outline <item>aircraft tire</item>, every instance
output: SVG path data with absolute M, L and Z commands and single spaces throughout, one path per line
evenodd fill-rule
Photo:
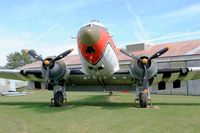
M 145 92 L 140 92 L 139 95 L 139 103 L 141 108 L 146 108 L 147 106 L 148 97 L 147 94 L 143 93 Z
M 54 105 L 58 107 L 62 106 L 64 101 L 64 97 L 62 92 L 61 91 L 57 91 L 54 95 Z

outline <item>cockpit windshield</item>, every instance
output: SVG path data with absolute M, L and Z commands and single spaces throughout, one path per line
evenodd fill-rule
M 91 22 L 87 23 L 80 28 L 91 27 L 96 26 L 105 28 L 106 30 L 106 27 L 97 20 L 92 20 Z

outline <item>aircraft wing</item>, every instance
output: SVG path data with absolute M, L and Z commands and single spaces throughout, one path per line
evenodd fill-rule
M 44 77 L 42 75 L 41 69 L 20 69 L 22 70 L 18 69 L 0 69 L 0 78 L 11 79 L 17 80 L 28 81 L 41 81 L 45 80 L 43 79 Z
M 133 77 L 131 75 L 129 71 L 130 70 L 121 70 L 117 72 L 110 76 L 106 77 L 101 77 L 101 78 L 88 75 L 85 75 L 81 70 L 81 68 L 71 68 L 73 69 L 68 69 L 69 73 L 67 73 L 63 78 L 68 81 L 67 82 L 68 85 L 75 85 L 79 86 L 84 85 L 122 85 L 127 85 L 129 86 L 135 83 L 135 81 Z M 20 70 L 14 69 L 0 69 L 0 78 L 9 79 L 19 80 L 26 81 L 36 81 L 43 82 L 45 81 L 45 77 L 43 76 L 40 68 L 35 68 L 37 69 L 32 68 L 30 69 L 18 69 Z
M 130 70 L 121 70 L 117 72 L 112 75 L 108 76 L 98 77 L 94 76 L 86 75 L 79 70 L 72 70 L 71 69 L 69 78 L 68 83 L 81 86 L 82 85 L 99 85 L 103 86 L 120 85 L 127 85 L 129 86 L 135 83 L 135 81 L 133 77 L 131 75 L 129 71 Z
M 121 70 L 113 74 L 112 76 L 108 77 L 102 77 L 101 79 L 97 78 L 94 78 L 90 76 L 88 76 L 84 74 L 79 70 L 72 70 L 70 73 L 70 80 L 71 84 L 80 85 L 102 85 L 100 84 L 107 85 L 123 85 L 132 86 L 134 83 L 135 85 L 137 81 L 134 77 L 134 75 L 132 75 L 128 69 L 124 70 Z M 159 69 L 157 70 L 157 74 L 151 79 L 150 80 L 150 84 L 156 84 L 162 81 L 168 82 L 172 82 L 176 80 L 191 80 L 200 79 L 200 67 L 189 67 L 185 68 L 169 68 Z
M 157 71 L 157 75 L 155 75 L 152 79 L 152 84 L 155 84 L 161 81 L 170 82 L 172 82 L 176 80 L 191 80 L 200 79 L 200 67 L 189 67 L 185 68 L 170 68 L 158 69 Z
M 80 70 L 82 69 L 69 69 L 69 74 L 63 77 L 67 80 L 67 85 L 79 85 L 77 86 L 85 85 L 100 85 L 104 86 L 109 85 L 125 85 L 130 86 L 137 83 L 135 82 L 138 80 L 135 80 L 134 75 L 131 74 L 129 70 L 121 70 L 115 73 L 111 76 L 105 77 L 100 77 L 102 78 L 86 75 Z M 172 82 L 176 80 L 191 80 L 200 79 L 200 67 L 189 67 L 185 68 L 167 68 L 159 69 L 157 70 L 157 74 L 151 79 L 150 83 L 152 84 L 156 84 L 162 81 L 168 82 Z M 7 69 L 0 69 L 0 78 L 10 79 L 26 81 L 35 81 L 44 82 L 45 78 L 42 74 L 41 69 L 37 68 L 35 69 L 30 69 L 13 70 Z

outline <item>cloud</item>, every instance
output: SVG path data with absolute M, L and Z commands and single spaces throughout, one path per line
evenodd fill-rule
M 27 42 L 19 38 L 15 37 L 4 37 L 2 38 L 1 36 L 0 40 L 0 44 L 1 50 L 4 49 L 11 49 L 15 47 L 16 49 L 16 45 L 18 47 L 24 46 L 26 43 Z
M 171 12 L 164 13 L 157 15 L 153 15 L 148 18 L 145 19 L 145 22 L 149 22 L 147 24 L 151 25 L 150 30 L 155 30 L 153 34 L 151 33 L 153 32 L 147 32 L 144 23 L 139 15 L 135 13 L 128 2 L 126 2 L 126 6 L 128 10 L 132 15 L 134 17 L 134 21 L 132 21 L 132 22 L 135 27 L 134 31 L 134 35 L 136 38 L 135 42 L 139 42 L 154 43 L 169 42 L 169 40 L 172 41 L 176 41 L 190 39 L 199 39 L 200 31 L 189 31 L 195 28 L 198 28 L 200 24 L 199 25 L 198 17 L 200 13 L 200 3 L 193 4 L 182 8 L 170 11 Z M 161 34 L 163 29 L 165 33 L 169 33 L 165 35 L 158 36 L 155 34 Z M 198 22 L 198 24 L 194 23 Z
M 2 53 L 0 53 L 0 66 L 2 66 L 6 65 L 7 62 L 6 57 L 4 52 Z
M 200 27 L 200 24 L 196 24 L 191 26 L 193 27 L 191 28 L 196 28 Z
M 66 42 L 61 40 L 57 43 L 46 40 L 44 41 L 39 41 L 57 27 L 57 25 L 54 25 L 50 27 L 40 35 L 34 43 L 32 43 L 32 39 L 33 41 L 35 37 L 33 37 L 32 33 L 28 32 L 25 32 L 19 33 L 16 35 L 13 34 L 7 35 L 7 32 L 5 35 L 1 34 L 0 35 L 0 46 L 1 50 L 0 57 L 0 66 L 4 66 L 7 62 L 6 60 L 6 56 L 11 53 L 16 51 L 20 51 L 23 49 L 32 49 L 36 50 L 37 53 L 43 55 L 43 57 L 45 57 L 53 55 L 57 55 L 71 48 L 74 48 L 74 52 L 73 50 L 72 54 L 78 53 L 76 42 L 76 40 L 67 40 Z M 64 41 L 64 38 L 63 39 Z
M 188 38 L 196 36 L 200 36 L 200 31 L 195 31 L 193 32 L 177 32 L 166 35 L 160 36 L 156 38 L 150 39 L 149 38 L 148 42 L 152 42 L 153 43 L 158 42 L 169 41 L 171 38 L 171 40 L 174 39 L 183 39 L 184 37 L 184 41 L 187 37 Z
M 132 23 L 134 27 L 133 31 L 134 29 L 134 34 L 136 38 L 140 41 L 144 41 L 149 39 L 149 34 L 146 30 L 142 21 L 139 15 L 134 12 L 132 8 L 128 2 L 125 2 L 126 6 L 128 10 L 131 14 L 133 17 L 133 21 L 132 19 L 131 25 Z
M 17 48 L 14 48 L 10 50 L 9 51 L 5 50 L 0 53 L 0 66 L 4 66 L 7 62 L 6 59 L 6 55 L 7 55 L 12 52 L 18 51 L 22 51 L 21 50 L 26 48 L 30 49 L 34 49 L 37 53 L 43 56 L 44 58 L 48 56 L 55 56 L 60 54 L 65 51 L 67 51 L 67 50 L 72 48 L 74 49 L 72 53 L 70 54 L 77 54 L 78 52 L 78 51 L 77 47 L 76 42 L 70 42 L 72 43 L 61 44 L 53 45 L 49 45 L 49 43 L 40 43 L 36 46 L 30 46 L 32 45 L 25 47 L 21 46 Z
M 199 15 L 200 13 L 200 4 L 195 4 L 178 10 L 173 11 L 164 15 L 164 17 L 181 18 L 180 17 L 182 18 L 183 17 L 188 17 L 189 16 L 190 17 L 195 15 Z
M 37 43 L 49 33 L 54 30 L 54 29 L 58 27 L 59 26 L 55 24 L 50 27 L 45 31 L 41 34 L 39 36 L 32 44 L 36 44 Z
M 49 44 L 43 44 L 37 47 L 35 47 L 35 49 L 37 53 L 42 55 L 44 58 L 48 56 L 55 56 L 61 54 L 63 52 L 68 50 L 72 48 L 74 49 L 72 53 L 70 54 L 77 54 L 78 52 L 77 46 L 76 46 L 75 42 L 72 42 L 70 43 L 54 45 L 49 46 Z
M 175 10 L 165 13 L 160 14 L 158 15 L 150 16 L 149 21 L 151 21 L 152 24 L 153 22 L 156 26 L 161 25 L 167 25 L 167 26 L 175 24 L 186 23 L 184 22 L 188 23 L 189 20 L 195 21 L 196 19 L 197 21 L 200 13 L 200 4 L 198 3 L 199 4 L 194 4 L 186 7 Z

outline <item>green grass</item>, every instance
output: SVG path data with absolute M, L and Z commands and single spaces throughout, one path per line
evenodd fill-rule
M 110 97 L 105 93 L 91 92 L 68 92 L 68 106 L 58 108 L 54 107 L 49 107 L 49 103 L 52 93 L 44 91 L 37 91 L 36 94 L 18 97 L 0 97 L 0 133 L 72 133 L 196 133 L 200 132 L 200 96 L 182 96 L 160 95 L 152 95 L 153 104 L 160 107 L 160 109 L 144 109 L 133 107 L 133 100 L 135 95 L 131 94 L 127 94 L 115 93 L 115 95 Z

